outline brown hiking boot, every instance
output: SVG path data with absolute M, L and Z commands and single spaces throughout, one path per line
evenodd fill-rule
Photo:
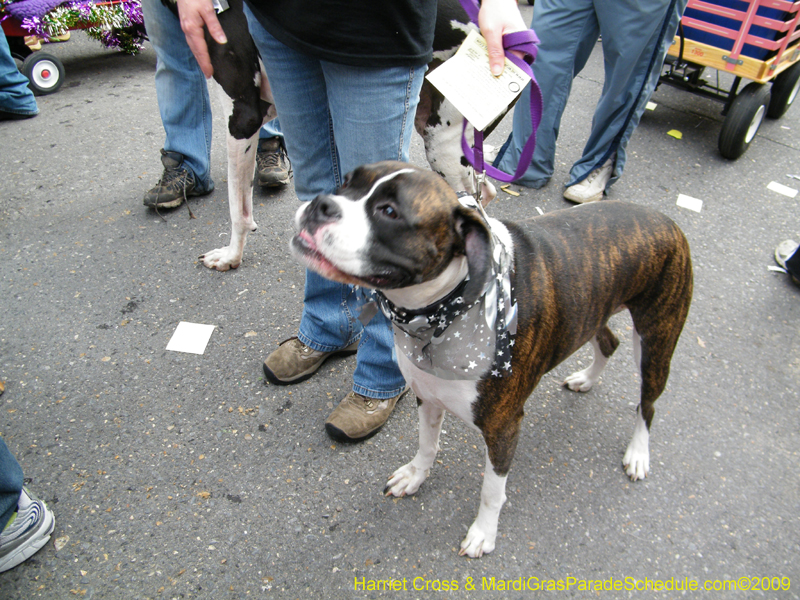
M 172 208 L 180 206 L 187 197 L 207 195 L 214 189 L 214 185 L 211 181 L 208 188 L 201 188 L 197 183 L 194 173 L 184 166 L 184 156 L 177 152 L 166 151 L 161 149 L 161 160 L 164 167 L 163 173 L 158 183 L 145 194 L 143 204 L 151 208 Z
M 273 137 L 259 140 L 257 156 L 257 165 L 256 169 L 258 186 L 275 187 L 286 185 L 289 181 L 292 173 L 291 165 L 281 137 Z
M 404 390 L 396 396 L 386 399 L 369 398 L 351 391 L 334 410 L 325 422 L 325 427 L 329 436 L 337 440 L 351 442 L 360 440 L 370 436 L 375 433 L 384 425 L 399 399 L 409 390 L 407 385 Z
M 320 368 L 324 361 L 333 356 L 347 356 L 356 353 L 358 346 L 358 341 L 340 350 L 329 352 L 316 351 L 302 343 L 297 337 L 292 337 L 281 343 L 278 349 L 272 352 L 263 363 L 263 370 L 266 377 L 272 384 L 285 385 L 301 382 L 309 378 Z

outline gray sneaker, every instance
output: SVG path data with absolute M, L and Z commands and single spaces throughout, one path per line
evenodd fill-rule
M 54 527 L 54 517 L 43 501 L 23 488 L 18 503 L 17 510 L 12 516 L 9 522 L 0 534 L 0 572 L 6 571 L 16 566 L 26 560 L 41 549 L 49 540 Z
M 278 349 L 272 352 L 263 363 L 263 370 L 267 379 L 274 384 L 285 385 L 301 382 L 309 378 L 320 368 L 324 361 L 333 356 L 347 356 L 356 353 L 358 346 L 358 341 L 340 350 L 329 352 L 316 351 L 302 343 L 297 337 L 292 337 L 281 343 Z
M 158 183 L 144 195 L 144 205 L 153 208 L 173 208 L 181 205 L 188 197 L 206 195 L 213 191 L 215 185 L 211 181 L 209 187 L 205 189 L 199 187 L 193 172 L 183 166 L 184 156 L 177 152 L 172 152 L 161 149 L 161 160 L 164 167 L 164 171 Z
M 286 185 L 291 178 L 292 170 L 282 137 L 277 136 L 270 138 L 264 138 L 259 140 L 257 156 L 257 164 L 256 168 L 258 185 L 268 187 L 276 187 Z
M 409 390 L 407 385 L 402 392 L 396 396 L 386 399 L 369 398 L 351 391 L 340 403 L 329 416 L 325 423 L 326 430 L 330 437 L 340 441 L 354 442 L 364 439 L 374 434 L 384 425 L 399 399 Z

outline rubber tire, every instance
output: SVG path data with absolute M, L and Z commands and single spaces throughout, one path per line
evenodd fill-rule
M 770 99 L 770 89 L 768 85 L 754 82 L 747 85 L 735 98 L 723 123 L 718 142 L 718 148 L 723 157 L 733 160 L 737 159 L 745 153 L 763 121 Z
M 24 59 L 21 71 L 28 79 L 30 88 L 36 96 L 41 96 L 55 93 L 63 84 L 65 77 L 65 70 L 61 61 L 56 57 L 50 54 L 42 52 L 35 52 Z
M 771 89 L 771 99 L 767 112 L 767 116 L 774 119 L 782 117 L 793 103 L 800 90 L 800 62 L 797 62 L 774 78 Z

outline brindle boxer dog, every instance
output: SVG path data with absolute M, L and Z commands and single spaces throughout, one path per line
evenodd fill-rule
M 649 430 L 654 414 L 654 403 L 666 386 L 672 356 L 688 312 L 692 293 L 692 267 L 687 239 L 673 221 L 658 212 L 635 205 L 609 200 L 553 212 L 531 220 L 527 235 L 515 224 L 485 218 L 472 198 L 463 203 L 440 176 L 403 163 L 387 162 L 357 168 L 334 195 L 322 195 L 298 209 L 292 251 L 301 262 L 329 279 L 374 288 L 381 308 L 393 322 L 399 367 L 418 398 L 419 450 L 411 462 L 397 470 L 388 481 L 385 494 L 399 496 L 416 493 L 434 463 L 445 409 L 482 433 L 486 444 L 486 465 L 479 512 L 461 545 L 461 554 L 476 557 L 494 550 L 500 509 L 505 501 L 506 479 L 517 443 L 526 400 L 542 376 L 589 341 L 595 356 L 591 366 L 566 378 L 565 385 L 576 392 L 590 390 L 619 342 L 606 324 L 610 316 L 626 308 L 634 323 L 633 352 L 641 373 L 641 397 L 632 438 L 622 460 L 625 471 L 633 481 L 647 476 L 649 469 Z
M 228 194 L 232 231 L 229 246 L 212 250 L 200 256 L 204 266 L 222 271 L 239 267 L 248 233 L 257 229 L 252 207 L 252 185 L 255 168 L 259 131 L 263 123 L 275 118 L 277 114 L 268 81 L 256 47 L 249 33 L 242 0 L 227 0 L 228 8 L 217 15 L 228 41 L 224 46 L 215 42 L 206 29 L 205 39 L 208 46 L 219 98 L 224 110 L 227 124 Z M 461 154 L 461 131 L 463 116 L 425 79 L 415 117 L 415 128 L 423 139 L 427 158 L 432 169 L 443 176 L 454 189 L 474 192 L 472 171 Z M 439 0 L 433 48 L 434 56 L 428 68 L 432 70 L 455 53 L 473 26 L 458 0 Z M 481 193 L 490 198 L 495 196 L 494 187 L 488 181 Z M 177 16 L 178 10 L 174 0 L 161 0 Z

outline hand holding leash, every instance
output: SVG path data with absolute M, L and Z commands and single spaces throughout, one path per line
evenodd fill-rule
M 519 11 L 517 4 L 514 0 L 484 0 L 481 5 L 476 19 L 466 5 L 466 3 L 462 3 L 473 21 L 477 23 L 487 44 L 491 72 L 496 77 L 501 75 L 503 71 L 505 54 L 503 40 L 503 35 L 528 29 Z M 522 54 L 512 51 L 522 59 Z
M 541 119 L 543 102 L 540 88 L 531 68 L 538 51 L 537 45 L 539 41 L 534 32 L 524 26 L 515 3 L 510 10 L 505 0 L 486 0 L 482 3 L 478 14 L 477 0 L 461 0 L 461 4 L 471 21 L 476 23 L 481 19 L 488 19 L 489 11 L 499 11 L 501 23 L 516 11 L 522 24 L 522 28 L 516 29 L 511 26 L 504 29 L 499 41 L 501 49 L 499 55 L 496 48 L 498 39 L 491 40 L 494 48 L 489 45 L 489 39 L 481 24 L 481 32 L 486 40 L 492 74 L 496 76 L 502 73 L 502 67 L 498 70 L 492 59 L 501 60 L 504 55 L 502 48 L 508 51 L 508 59 L 520 68 L 531 77 L 530 109 L 532 126 L 532 132 L 523 149 L 517 169 L 514 174 L 507 174 L 491 165 L 485 165 L 483 151 L 483 131 L 474 130 L 474 147 L 470 147 L 465 135 L 467 124 L 465 119 L 462 131 L 462 151 L 469 164 L 473 166 L 478 183 L 476 188 L 480 189 L 481 182 L 488 175 L 500 181 L 507 182 L 515 181 L 521 177 L 531 160 L 536 142 L 536 132 Z M 493 35 L 497 30 L 496 24 L 492 28 Z M 487 27 L 495 20 L 487 20 Z
M 212 0 L 177 0 L 181 28 L 186 36 L 186 40 L 204 75 L 208 78 L 213 77 L 213 71 L 204 32 L 206 26 L 212 38 L 219 44 L 227 44 L 227 39 L 218 19 Z

